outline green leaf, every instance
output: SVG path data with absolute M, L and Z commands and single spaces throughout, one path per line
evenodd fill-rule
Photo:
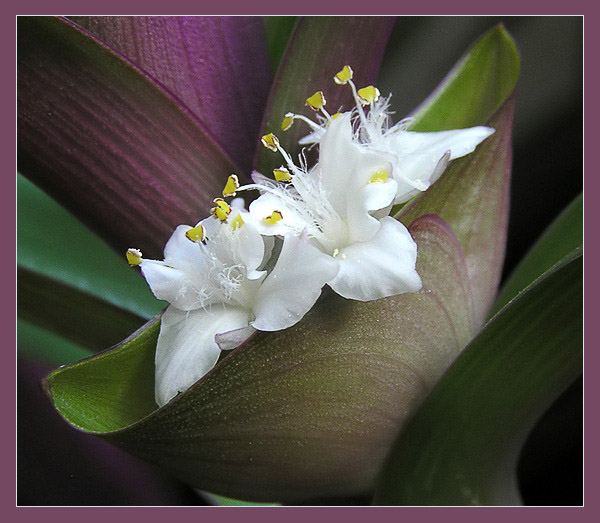
M 93 233 L 49 197 L 22 176 L 17 175 L 17 263 L 22 267 L 100 298 L 111 304 L 145 318 L 150 318 L 164 307 L 164 302 L 157 301 L 138 271 L 129 267 L 124 257 L 117 254 Z
M 264 22 L 267 44 L 271 68 L 274 73 L 278 70 L 281 60 L 297 19 L 295 16 L 264 16 Z
M 464 250 L 469 277 L 472 287 L 477 326 L 483 325 L 494 300 L 502 272 L 508 220 L 511 158 L 512 154 L 511 145 L 513 110 L 514 102 L 511 96 L 487 123 L 497 131 L 476 148 L 475 152 L 453 162 L 439 180 L 428 190 L 406 207 L 400 215 L 401 222 L 408 224 L 423 214 L 434 213 L 447 222 L 456 234 Z
M 534 245 L 523 260 L 515 269 L 504 285 L 500 294 L 494 305 L 492 314 L 494 314 L 536 279 L 555 266 L 563 263 L 566 258 L 572 257 L 574 253 L 581 251 L 583 246 L 583 196 L 580 195 L 565 209 L 547 229 Z
M 272 333 L 259 333 L 219 362 L 209 374 L 158 411 L 153 400 L 154 351 L 159 323 L 155 319 L 115 349 L 53 372 L 47 379 L 47 389 L 59 413 L 78 428 L 98 434 L 142 458 L 162 466 L 185 481 L 203 490 L 241 499 L 291 501 L 368 491 L 398 431 L 474 333 L 471 297 L 462 251 L 452 231 L 437 216 L 424 216 L 410 227 L 419 248 L 417 267 L 425 285 L 421 292 L 370 302 L 353 302 L 328 292 L 295 327 Z
M 119 342 L 144 323 L 144 319 L 94 296 L 29 270 L 18 267 L 17 276 L 18 317 L 51 331 L 80 346 L 92 351 L 103 350 Z
M 496 112 L 512 92 L 519 76 L 520 62 L 515 43 L 503 27 L 499 25 L 488 32 L 475 43 L 458 62 L 443 81 L 434 91 L 411 115 L 415 120 L 410 130 L 418 131 L 431 131 L 469 127 L 482 124 Z
M 17 318 L 17 347 L 19 355 L 24 355 L 36 361 L 44 363 L 53 366 L 62 365 L 73 362 L 92 355 L 92 352 L 74 343 L 68 341 L 54 333 L 20 318 Z
M 489 505 L 518 503 L 513 482 L 518 452 L 529 430 L 540 415 L 552 402 L 582 371 L 582 256 L 577 256 L 532 285 L 496 315 L 473 341 L 436 387 L 396 442 L 381 478 L 374 504 L 397 505 Z
M 350 89 L 346 86 L 337 86 L 332 78 L 346 64 L 352 65 L 356 83 L 360 86 L 367 85 L 375 81 L 386 44 L 395 21 L 394 17 L 302 17 L 296 24 L 275 79 L 266 108 L 261 135 L 272 132 L 277 135 L 283 147 L 292 155 L 300 151 L 298 140 L 309 133 L 311 129 L 299 122 L 286 132 L 281 132 L 280 125 L 286 112 L 303 113 L 310 118 L 314 118 L 314 112 L 305 106 L 305 100 L 318 90 L 323 90 L 327 100 L 327 107 L 334 112 L 343 105 L 347 110 L 354 106 Z M 269 176 L 272 169 L 281 165 L 281 156 L 259 146 L 254 164 L 257 170 Z

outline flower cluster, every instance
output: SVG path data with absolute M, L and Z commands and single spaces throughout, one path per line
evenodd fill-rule
M 485 127 L 425 133 L 408 131 L 408 119 L 391 126 L 388 102 L 373 85 L 357 90 L 347 65 L 334 77 L 335 83 L 350 86 L 357 106 L 351 112 L 328 114 L 324 94 L 320 91 L 307 99 L 306 104 L 317 113 L 317 122 L 293 113 L 286 113 L 281 130 L 288 130 L 296 119 L 306 122 L 313 131 L 299 142 L 319 146 L 318 162 L 309 168 L 302 154 L 297 165 L 272 133 L 262 137 L 263 146 L 281 154 L 285 164 L 274 170 L 274 180 L 254 172 L 253 183 L 240 187 L 236 175 L 229 176 L 221 198 L 216 198 L 211 215 L 194 226 L 179 225 L 166 245 L 163 261 L 146 260 L 136 248 L 126 252 L 129 264 L 138 265 L 156 297 L 171 303 L 162 316 L 156 355 L 155 397 L 161 406 L 196 382 L 216 364 L 221 351 L 237 347 L 256 330 L 275 331 L 293 326 L 311 309 L 326 284 L 346 299 L 368 301 L 420 290 L 422 283 L 416 270 L 417 246 L 404 226 L 389 215 L 392 206 L 408 200 L 435 182 L 451 160 L 469 153 L 495 130 Z M 261 194 L 246 210 L 238 192 L 256 190 Z

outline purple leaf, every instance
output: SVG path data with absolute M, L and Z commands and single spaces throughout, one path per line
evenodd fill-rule
M 263 122 L 261 134 L 272 132 L 277 135 L 283 147 L 292 154 L 299 151 L 298 140 L 309 133 L 310 129 L 299 121 L 289 130 L 283 133 L 279 128 L 286 112 L 302 114 L 314 119 L 314 112 L 305 106 L 305 100 L 319 90 L 323 90 L 327 101 L 327 109 L 334 114 L 341 106 L 348 110 L 354 106 L 349 86 L 337 86 L 332 77 L 348 63 L 354 69 L 354 80 L 359 88 L 375 82 L 386 45 L 395 21 L 395 17 L 305 17 L 299 21 L 291 37 L 271 91 Z M 281 157 L 261 147 L 257 152 L 255 167 L 265 175 L 270 175 L 270 171 L 281 164 Z
M 249 173 L 265 105 L 272 79 L 268 61 L 263 22 L 260 17 L 200 17 L 196 16 L 172 17 L 137 17 L 96 16 L 92 17 L 73 17 L 73 20 L 129 59 L 160 82 L 190 109 L 203 123 L 211 134 L 231 156 L 244 173 Z
M 179 223 L 194 223 L 208 212 L 213 198 L 219 195 L 226 179 L 234 168 L 226 156 L 190 113 L 181 107 L 158 85 L 122 58 L 67 21 L 49 17 L 18 17 L 18 165 L 20 170 L 93 229 L 112 246 L 122 252 L 129 246 L 139 247 L 147 257 L 161 257 L 164 243 Z

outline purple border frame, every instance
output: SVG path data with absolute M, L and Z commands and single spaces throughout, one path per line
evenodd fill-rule
M 264 522 L 284 517 L 289 523 L 315 517 L 332 517 L 358 521 L 368 517 L 389 520 L 403 518 L 418 522 L 442 517 L 463 522 L 470 521 L 504 522 L 507 518 L 522 521 L 534 518 L 550 522 L 597 520 L 596 498 L 593 494 L 595 479 L 593 472 L 598 459 L 594 444 L 586 445 L 585 466 L 585 507 L 564 508 L 504 507 L 451 508 L 437 507 L 416 508 L 406 507 L 231 507 L 227 511 L 220 507 L 128 508 L 109 507 L 95 508 L 43 508 L 16 507 L 15 460 L 16 435 L 12 430 L 2 432 L 4 463 L 2 482 L 2 512 L 9 521 L 50 520 L 68 521 L 72 520 L 101 521 L 131 509 L 146 521 L 162 521 L 168 511 L 177 511 L 177 517 L 186 520 L 200 516 L 195 510 L 209 510 L 200 515 L 209 518 L 211 522 L 236 521 L 241 518 Z M 336 1 L 295 4 L 261 0 L 245 4 L 238 0 L 205 6 L 193 1 L 156 2 L 152 0 L 127 2 L 106 0 L 101 4 L 85 8 L 80 2 L 69 0 L 48 3 L 40 1 L 28 0 L 2 7 L 2 33 L 6 43 L 2 48 L 2 60 L 9 68 L 14 65 L 16 40 L 15 15 L 69 13 L 98 15 L 105 14 L 211 14 L 218 15 L 237 14 L 258 15 L 268 14 L 397 15 L 584 15 L 584 64 L 586 57 L 591 64 L 596 60 L 595 53 L 600 46 L 594 27 L 597 20 L 596 8 L 589 3 L 577 0 L 566 3 L 553 0 L 542 2 L 504 1 L 499 8 L 470 0 L 449 3 L 438 0 L 426 4 L 403 5 L 389 0 L 375 4 Z M 1 207 L 3 229 L 16 229 L 15 178 L 6 174 L 2 181 L 2 197 L 4 201 Z M 594 127 L 593 115 L 598 114 L 598 103 L 589 96 L 585 107 L 586 119 L 584 144 L 593 152 L 598 132 Z M 591 301 L 598 283 L 594 273 L 587 272 L 584 319 L 597 319 L 597 303 Z M 15 400 L 15 364 L 3 366 L 2 386 L 5 397 Z M 15 114 L 16 85 L 6 82 L 2 84 L 4 115 Z M 3 289 L 16 289 L 14 260 L 4 256 Z M 15 122 L 9 118 L 3 118 L 3 143 L 13 145 L 12 151 L 16 151 Z M 597 368 L 598 356 L 592 349 L 595 345 L 594 333 L 588 329 L 586 359 L 588 369 Z M 599 73 L 590 66 L 584 73 L 584 89 L 589 93 L 597 92 Z M 592 232 L 598 220 L 598 205 L 585 207 L 585 221 Z M 595 441 L 598 432 L 597 421 L 590 415 L 584 428 L 588 441 Z M 6 332 L 13 332 L 16 340 L 16 323 L 10 310 L 1 316 Z M 589 195 L 597 192 L 600 179 L 592 173 L 583 179 Z M 598 393 L 597 380 L 590 379 L 585 382 L 586 397 L 594 399 Z M 593 262 L 597 256 L 593 243 L 587 254 Z M 10 361 L 16 363 L 14 350 Z

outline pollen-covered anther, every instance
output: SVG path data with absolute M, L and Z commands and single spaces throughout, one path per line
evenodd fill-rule
M 198 225 L 186 231 L 185 236 L 191 241 L 196 243 L 203 242 L 205 238 L 205 232 L 204 228 L 200 223 Z
M 238 178 L 235 174 L 229 176 L 222 193 L 224 197 L 233 197 L 236 195 L 236 191 L 240 186 Z
M 340 71 L 334 76 L 334 80 L 336 84 L 340 85 L 344 85 L 348 83 L 353 77 L 353 71 L 349 65 L 344 65 L 341 71 Z
M 272 225 L 273 225 L 279 222 L 283 219 L 283 217 L 282 213 L 278 210 L 274 210 L 271 214 L 271 215 L 265 217 L 264 220 L 267 224 Z
M 137 266 L 141 264 L 142 262 L 142 252 L 138 249 L 133 248 L 129 248 L 126 253 L 126 258 L 128 263 L 132 266 Z
M 281 131 L 285 131 L 289 130 L 292 126 L 294 122 L 294 113 L 287 112 L 289 113 L 286 113 L 282 121 L 281 126 Z
M 273 173 L 276 181 L 281 182 L 288 182 L 292 180 L 292 177 L 288 169 L 282 166 L 281 167 L 273 170 Z
M 380 95 L 380 91 L 376 87 L 371 85 L 358 90 L 357 93 L 359 99 L 362 105 L 368 105 L 377 101 Z
M 231 212 L 231 206 L 221 198 L 216 198 L 212 201 L 216 204 L 211 210 L 211 214 L 220 220 L 220 221 L 225 222 Z
M 277 152 L 279 145 L 279 141 L 277 137 L 272 133 L 271 133 L 264 135 L 261 139 L 262 144 L 267 148 L 275 152 Z
M 373 173 L 369 180 L 369 183 L 384 183 L 388 181 L 389 179 L 389 172 L 385 169 L 379 169 Z
M 315 111 L 321 111 L 326 104 L 326 100 L 322 91 L 318 91 L 306 99 L 306 105 Z
M 238 213 L 235 218 L 231 221 L 231 227 L 234 231 L 242 227 L 245 223 L 242 217 L 241 213 Z

